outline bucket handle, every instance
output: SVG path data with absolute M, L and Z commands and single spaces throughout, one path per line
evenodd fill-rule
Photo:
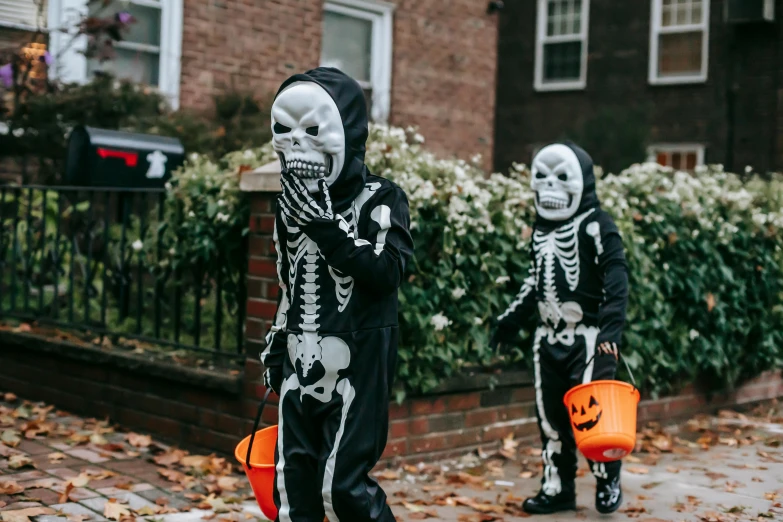
M 638 389 L 634 376 L 626 359 L 622 354 L 618 353 L 618 357 L 622 360 L 627 370 L 632 382 L 633 386 Z M 592 357 L 588 361 L 586 366 L 589 366 L 594 360 L 599 353 L 596 347 L 596 350 Z M 608 355 L 607 353 L 603 355 Z
M 248 446 L 245 464 L 249 469 L 253 469 L 250 460 L 253 445 L 255 436 L 256 435 L 262 414 L 272 390 L 270 386 L 266 391 L 262 401 L 261 402 L 258 409 Z

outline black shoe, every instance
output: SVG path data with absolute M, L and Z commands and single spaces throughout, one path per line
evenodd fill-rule
M 564 511 L 572 510 L 576 510 L 575 494 L 561 493 L 555 496 L 546 495 L 542 490 L 536 496 L 526 499 L 523 504 L 523 510 L 530 514 L 551 514 Z
M 623 496 L 620 481 L 620 476 L 610 479 L 599 479 L 597 483 L 597 487 L 595 503 L 597 511 L 602 514 L 608 514 L 613 513 L 619 509 L 623 501 Z

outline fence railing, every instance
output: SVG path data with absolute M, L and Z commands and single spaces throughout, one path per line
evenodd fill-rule
M 162 349 L 225 360 L 238 359 L 243 347 L 245 298 L 244 263 L 225 263 L 220 260 L 184 260 L 177 257 L 178 240 L 177 225 L 182 219 L 181 213 L 163 212 L 167 203 L 164 191 L 137 189 L 87 189 L 70 187 L 0 186 L 0 318 L 78 330 L 89 340 Z

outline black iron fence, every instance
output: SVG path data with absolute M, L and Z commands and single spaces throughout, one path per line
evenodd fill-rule
M 114 344 L 204 358 L 226 360 L 238 359 L 243 347 L 245 302 L 244 262 L 237 262 L 235 250 L 229 263 L 219 251 L 214 257 L 190 257 L 181 252 L 181 235 L 178 229 L 186 216 L 159 190 L 86 189 L 69 187 L 0 186 L 0 318 L 37 326 L 47 326 L 77 331 L 89 342 Z M 238 251 L 246 253 L 244 240 Z

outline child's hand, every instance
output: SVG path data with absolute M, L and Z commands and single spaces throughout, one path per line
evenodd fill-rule
M 319 181 L 320 195 L 319 202 L 314 198 L 299 179 L 284 170 L 281 177 L 282 185 L 282 194 L 278 201 L 281 206 L 282 211 L 286 216 L 302 226 L 306 225 L 314 219 L 333 220 L 334 215 L 328 186 L 324 180 Z
M 618 348 L 616 343 L 605 342 L 598 346 L 599 352 L 605 354 L 613 355 L 617 360 L 619 357 L 619 353 Z

